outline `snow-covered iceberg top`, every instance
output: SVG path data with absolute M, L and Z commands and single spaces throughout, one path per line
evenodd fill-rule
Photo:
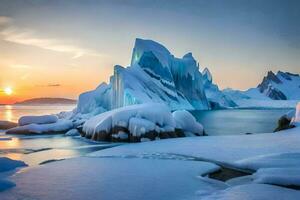
M 47 124 L 54 123 L 58 121 L 58 117 L 54 115 L 45 115 L 41 116 L 23 116 L 19 118 L 18 122 L 19 126 L 22 126 L 32 124 Z
M 203 128 L 188 111 L 177 111 L 172 114 L 169 108 L 165 104 L 150 103 L 148 104 L 140 104 L 123 107 L 99 114 L 86 121 L 83 126 L 83 135 L 88 138 L 91 138 L 95 140 L 118 141 L 123 141 L 134 142 L 145 141 L 145 138 L 151 140 L 169 138 L 200 135 L 203 135 Z
M 19 123 L 19 126 L 12 128 L 9 129 L 5 132 L 8 134 L 34 134 L 55 133 L 60 133 L 65 132 L 69 130 L 74 126 L 71 120 L 65 119 L 60 119 L 55 115 L 43 115 L 39 116 L 22 116 L 19 120 L 18 125 Z

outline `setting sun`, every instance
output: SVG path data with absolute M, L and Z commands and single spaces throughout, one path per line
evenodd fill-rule
M 4 88 L 4 93 L 7 95 L 11 95 L 13 92 L 12 88 L 8 87 Z

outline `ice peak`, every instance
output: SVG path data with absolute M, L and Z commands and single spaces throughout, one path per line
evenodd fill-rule
M 208 68 L 206 67 L 203 71 L 202 73 L 204 78 L 208 80 L 210 82 L 212 82 L 212 76 Z
M 144 39 L 136 38 L 132 56 L 131 65 L 138 63 L 144 52 L 152 52 L 159 60 L 164 67 L 169 65 L 168 64 L 169 58 L 171 54 L 170 53 L 167 48 L 166 48 L 162 45 L 152 40 L 148 40 Z
M 191 59 L 195 60 L 191 52 L 188 53 L 183 56 L 183 59 Z

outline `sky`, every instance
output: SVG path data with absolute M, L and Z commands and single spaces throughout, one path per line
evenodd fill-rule
M 188 52 L 191 52 L 200 65 L 200 71 L 208 66 L 213 76 L 213 81 L 222 89 L 227 87 L 244 90 L 258 85 L 268 70 L 275 71 L 279 70 L 300 73 L 300 1 L 294 0 L 200 0 L 196 1 L 188 0 L 113 0 L 107 1 L 97 0 L 74 0 L 70 1 L 56 0 L 0 0 L 0 104 L 12 103 L 30 98 L 41 97 L 63 97 L 76 99 L 80 93 L 96 88 L 101 82 L 108 81 L 113 72 L 114 65 L 129 66 L 135 38 L 152 39 L 164 45 L 177 57 L 181 57 Z M 13 91 L 10 95 L 9 88 Z

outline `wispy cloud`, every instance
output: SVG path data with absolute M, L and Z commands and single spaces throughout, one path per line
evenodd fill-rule
M 47 87 L 60 87 L 62 85 L 60 84 L 48 84 Z
M 92 56 L 103 57 L 104 55 L 99 53 L 94 50 L 89 49 L 70 44 L 67 43 L 58 39 L 41 37 L 36 35 L 35 31 L 28 29 L 24 29 L 17 27 L 13 25 L 13 20 L 10 18 L 4 16 L 0 16 L 0 35 L 1 39 L 5 41 L 14 43 L 19 44 L 32 46 L 44 49 L 62 53 L 68 53 L 73 55 L 72 59 L 73 58 L 78 58 L 82 56 Z
M 62 85 L 58 83 L 48 83 L 50 84 L 42 85 L 36 85 L 36 87 L 61 87 Z

